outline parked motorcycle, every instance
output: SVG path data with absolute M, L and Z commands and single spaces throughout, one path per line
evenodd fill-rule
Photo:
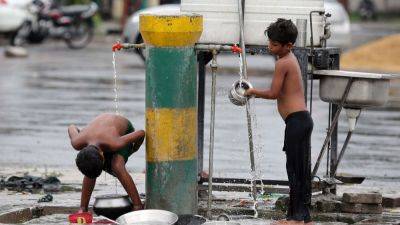
M 57 6 L 52 0 L 33 0 L 34 3 L 39 9 L 37 26 L 32 28 L 32 29 L 28 36 L 28 41 L 31 43 L 42 43 L 45 39 L 50 37 L 64 40 L 69 48 L 74 49 L 78 49 L 83 48 L 89 44 L 93 37 L 94 33 L 94 24 L 93 17 L 97 11 L 98 7 L 96 3 L 93 2 L 87 5 Z

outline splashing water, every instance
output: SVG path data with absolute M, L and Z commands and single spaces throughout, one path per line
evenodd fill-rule
M 114 96 L 115 110 L 115 114 L 118 115 L 119 115 L 118 107 L 119 109 L 118 102 L 118 92 L 117 79 L 116 62 L 116 54 L 117 53 L 113 52 L 113 59 L 112 64 L 113 62 L 113 67 L 114 75 L 113 73 L 114 81 Z
M 255 201 L 252 208 L 254 211 L 254 218 L 258 218 L 258 209 L 257 211 L 258 206 L 258 202 L 256 201 Z
M 249 99 L 246 108 L 248 115 L 250 115 L 250 119 L 247 120 L 247 125 L 249 130 L 251 134 L 249 132 L 249 142 L 251 141 L 253 144 L 254 168 L 254 172 L 252 169 L 250 172 L 250 179 L 252 184 L 258 180 L 262 181 L 261 180 L 261 174 L 260 165 L 262 160 L 262 156 L 261 152 L 262 146 L 258 144 L 254 146 L 254 140 L 257 139 L 256 143 L 261 143 L 259 135 L 255 135 L 255 131 L 257 128 L 257 121 L 256 114 L 253 107 L 254 103 L 254 99 Z M 257 212 L 258 201 L 257 199 L 258 197 L 255 190 L 253 190 L 253 185 L 251 185 L 251 192 L 254 200 L 252 209 L 254 210 L 254 217 L 258 219 L 258 210 Z M 239 54 L 239 70 L 240 82 L 240 86 L 242 86 L 242 81 L 244 80 L 243 73 L 243 67 L 242 54 Z M 261 188 L 262 186 L 261 194 L 265 193 L 264 192 L 264 186 L 261 181 Z
M 251 107 L 250 112 L 252 119 L 252 127 L 254 143 L 254 147 L 255 161 L 256 169 L 261 167 L 261 163 L 263 162 L 264 156 L 261 150 L 262 150 L 264 146 L 262 143 L 261 138 L 261 133 L 256 131 L 258 131 L 258 122 L 256 114 L 255 104 L 255 100 L 256 99 L 253 98 L 249 99 Z M 255 175 L 254 179 L 261 179 L 262 172 L 261 169 L 257 169 Z
M 258 219 L 258 213 L 257 209 L 258 203 L 263 203 L 263 196 L 265 193 L 265 187 L 262 181 L 262 177 L 261 164 L 263 161 L 264 157 L 262 153 L 263 145 L 261 139 L 261 134 L 258 130 L 258 122 L 256 114 L 255 105 L 255 98 L 249 98 L 248 101 L 247 109 L 251 119 L 247 121 L 248 123 L 248 127 L 251 132 L 251 137 L 249 135 L 249 142 L 251 138 L 253 145 L 254 165 L 254 171 L 250 171 L 250 177 L 251 183 L 255 182 L 259 180 L 261 184 L 261 188 L 260 193 L 252 197 L 255 199 L 254 204 L 252 208 L 254 211 L 254 217 Z M 242 54 L 239 54 L 239 68 L 240 84 L 244 80 L 243 73 L 243 67 Z M 254 193 L 252 189 L 250 193 Z M 253 186 L 250 187 L 253 189 Z
M 240 80 L 243 80 L 243 67 L 242 54 L 239 54 L 239 72 Z
M 242 87 L 242 82 L 244 78 L 243 77 L 243 66 L 242 55 L 240 52 L 239 57 L 239 78 L 240 76 L 239 83 L 239 87 Z
M 261 184 L 261 189 L 257 199 L 257 201 L 261 200 L 262 201 L 263 196 L 265 193 L 265 187 L 263 181 L 262 183 L 262 178 L 261 163 L 262 163 L 264 159 L 264 155 L 262 154 L 262 150 L 264 146 L 262 143 L 261 138 L 261 133 L 256 131 L 258 131 L 258 122 L 256 114 L 255 104 L 255 100 L 256 99 L 252 98 L 248 100 L 251 106 L 250 113 L 252 120 L 252 127 L 254 146 L 253 150 L 255 161 L 254 160 L 255 166 L 255 171 L 253 171 L 251 175 L 251 179 L 256 181 L 259 180 Z

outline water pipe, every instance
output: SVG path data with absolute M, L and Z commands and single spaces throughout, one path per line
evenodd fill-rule
M 210 129 L 210 135 L 209 156 L 209 168 L 208 189 L 208 194 L 207 215 L 208 219 L 212 219 L 211 205 L 212 203 L 212 187 L 213 167 L 213 163 L 214 141 L 214 136 L 215 114 L 215 110 L 216 88 L 216 75 L 217 67 L 218 67 L 216 59 L 217 51 L 214 49 L 212 52 L 213 56 L 211 64 L 212 76 L 211 102 Z
M 243 78 L 247 80 L 247 66 L 245 45 L 244 30 L 244 18 L 245 0 L 238 0 L 239 23 L 240 31 L 240 46 L 242 50 L 241 56 L 242 64 L 241 62 L 242 70 L 242 74 Z M 252 124 L 250 112 L 250 103 L 248 100 L 246 103 L 246 113 L 248 130 L 249 144 L 250 160 L 251 166 L 252 176 L 255 174 L 255 167 L 254 150 L 253 139 L 252 128 Z M 252 177 L 252 195 L 254 202 L 256 202 L 257 195 L 256 182 Z M 255 208 L 256 214 L 257 215 L 256 205 L 255 203 Z
M 238 5 L 239 19 L 240 37 L 240 46 L 242 50 L 243 50 L 241 59 L 242 61 L 242 68 L 243 66 L 242 72 L 243 78 L 247 80 L 247 64 L 245 47 L 244 28 L 244 18 L 245 0 L 238 0 Z
M 331 36 L 331 32 L 330 27 L 331 23 L 327 21 L 327 18 L 331 17 L 331 15 L 332 14 L 329 13 L 325 14 L 324 19 L 324 24 L 325 22 L 324 29 L 324 35 L 320 38 L 321 44 L 321 46 L 325 48 L 327 43 L 327 41 Z
M 328 149 L 326 160 L 326 171 L 325 173 L 327 178 L 330 174 L 329 171 L 330 165 L 329 167 L 330 161 L 330 154 L 329 154 L 331 150 L 331 142 L 329 142 L 327 147 Z M 327 125 L 328 129 L 331 125 L 332 111 L 332 106 L 333 106 L 331 102 L 329 102 L 328 111 L 328 127 Z M 328 135 L 329 129 L 326 130 L 327 134 L 325 135 Z
M 196 50 L 211 51 L 215 50 L 219 52 L 222 51 L 229 51 L 233 53 L 242 53 L 242 49 L 236 45 L 227 45 L 209 44 L 196 44 L 195 47 Z
M 215 50 L 219 52 L 224 51 L 235 53 L 239 53 L 238 54 L 242 53 L 242 49 L 236 45 L 227 45 L 209 44 L 196 44 L 195 47 L 196 50 L 212 51 Z M 124 49 L 124 50 L 128 49 L 137 48 L 146 48 L 145 44 L 143 43 L 138 44 L 124 43 L 116 42 L 116 43 L 112 45 L 112 50 L 113 52 L 118 51 Z
M 112 45 L 112 50 L 113 52 L 118 51 L 122 49 L 127 50 L 125 49 L 140 48 L 145 48 L 145 44 L 143 43 L 138 44 L 124 43 L 116 42 L 116 43 Z

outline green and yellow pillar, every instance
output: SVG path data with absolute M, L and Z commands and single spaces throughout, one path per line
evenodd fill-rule
M 197 214 L 198 203 L 197 198 L 197 66 L 194 45 L 198 40 L 202 32 L 202 15 L 156 15 L 146 14 L 140 16 L 140 30 L 146 45 L 147 56 L 146 65 L 146 163 L 147 170 L 146 175 L 146 208 L 162 209 L 174 212 L 178 214 Z

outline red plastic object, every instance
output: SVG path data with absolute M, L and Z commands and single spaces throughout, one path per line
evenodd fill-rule
M 81 213 L 76 213 L 69 215 L 69 221 L 70 223 L 85 224 L 92 223 L 93 219 L 93 215 L 91 213 L 87 212 L 83 212 Z
M 112 50 L 113 52 L 121 50 L 123 47 L 121 43 L 119 42 L 115 43 L 112 47 Z
M 234 45 L 231 47 L 231 51 L 234 53 L 242 53 L 242 49 L 236 45 Z

